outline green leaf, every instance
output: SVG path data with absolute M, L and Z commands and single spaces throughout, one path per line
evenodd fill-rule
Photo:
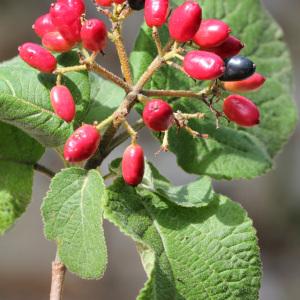
M 69 168 L 62 171 L 55 176 L 51 182 L 50 189 L 44 200 L 42 207 L 42 212 L 45 228 L 45 234 L 47 239 L 56 241 L 60 258 L 70 271 L 85 279 L 96 279 L 101 277 L 105 270 L 107 262 L 107 250 L 102 226 L 103 218 L 103 206 L 102 202 L 105 191 L 104 183 L 98 171 L 94 170 L 89 171 L 79 168 Z
M 13 125 L 21 129 L 45 146 L 50 147 L 58 146 L 64 143 L 73 130 L 73 124 L 69 124 L 56 116 L 52 109 L 49 96 L 51 88 L 55 85 L 56 79 L 55 75 L 49 74 L 43 74 L 30 67 L 18 58 L 13 59 L 0 65 L 0 120 Z M 81 123 L 88 107 L 90 99 L 90 87 L 87 71 L 69 73 L 63 77 L 63 84 L 69 88 L 73 96 L 76 103 L 76 115 L 75 126 Z M 75 51 L 67 54 L 62 54 L 57 57 L 60 66 L 69 66 L 78 64 L 78 56 Z
M 173 186 L 171 182 L 166 178 L 159 173 L 152 163 L 145 161 L 145 170 L 143 180 L 141 184 L 136 188 L 141 189 L 146 189 L 155 193 L 163 197 L 169 201 L 177 205 L 184 207 L 199 207 L 206 206 L 212 201 L 213 201 L 216 195 L 215 194 L 212 187 L 212 179 L 206 176 L 202 177 L 191 183 L 185 185 L 177 186 Z M 121 177 L 121 157 L 111 162 L 109 168 L 111 172 Z
M 202 133 L 208 133 L 210 137 L 206 140 L 193 138 L 182 131 L 177 135 L 176 130 L 172 130 L 169 137 L 170 145 L 170 150 L 176 154 L 179 165 L 187 172 L 203 175 L 208 175 L 219 179 L 223 178 L 228 179 L 251 178 L 261 175 L 272 168 L 272 159 L 279 151 L 287 140 L 294 129 L 297 120 L 295 105 L 292 100 L 292 80 L 291 63 L 287 45 L 282 40 L 282 31 L 261 5 L 261 0 L 246 0 L 242 1 L 232 0 L 212 0 L 208 1 L 198 0 L 203 9 L 205 18 L 218 18 L 224 20 L 232 26 L 232 34 L 240 38 L 247 45 L 241 54 L 251 57 L 257 66 L 257 71 L 267 77 L 267 81 L 264 87 L 258 92 L 246 95 L 259 106 L 261 113 L 261 122 L 259 126 L 247 129 L 223 122 L 221 129 L 216 129 L 214 120 L 209 110 L 198 99 L 171 99 L 175 110 L 180 110 L 187 113 L 199 111 L 205 112 L 209 116 L 205 120 L 191 121 L 189 126 Z M 147 88 L 158 89 L 182 89 L 198 91 L 203 88 L 203 83 L 189 79 L 180 72 L 164 65 L 153 77 L 148 84 Z M 151 30 L 144 25 L 141 29 L 131 60 L 135 80 L 143 73 L 156 54 L 155 46 L 151 38 Z M 168 38 L 168 29 L 164 26 L 160 31 L 161 38 L 165 43 Z M 178 5 L 183 2 L 178 0 L 173 3 Z
M 105 208 L 105 217 L 116 225 L 126 234 L 133 238 L 137 243 L 146 272 L 149 278 L 137 299 L 142 300 L 172 300 L 176 299 L 201 300 L 213 299 L 218 300 L 257 300 L 261 276 L 261 266 L 256 235 L 251 221 L 244 210 L 237 204 L 225 197 L 221 196 L 215 199 L 209 206 L 200 208 L 183 208 L 167 202 L 161 197 L 148 191 L 140 191 L 128 186 L 120 179 L 115 182 L 108 190 Z
M 14 224 L 16 220 L 26 209 L 31 199 L 33 179 L 33 166 L 40 158 L 43 154 L 44 150 L 38 143 L 18 129 L 6 124 L 0 122 L 0 206 L 0 235 L 1 235 Z
M 89 108 L 85 117 L 84 121 L 88 123 L 92 123 L 95 121 L 101 121 L 111 115 L 120 104 L 125 95 L 125 91 L 110 81 L 106 80 L 99 76 L 93 73 L 88 74 L 90 78 L 91 92 L 91 100 Z

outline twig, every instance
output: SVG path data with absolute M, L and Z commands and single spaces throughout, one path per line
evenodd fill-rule
M 66 270 L 66 268 L 64 264 L 59 260 L 58 254 L 56 254 L 56 258 L 55 259 L 52 263 L 52 278 L 50 296 L 50 300 L 61 300 L 62 298 L 63 287 Z
M 176 97 L 181 98 L 179 97 L 191 98 L 195 98 L 202 99 L 210 94 L 210 90 L 207 88 L 206 88 L 199 92 L 188 91 L 184 90 L 142 90 L 142 92 L 141 93 L 145 95 L 150 97 L 154 96 L 163 97 Z
M 119 59 L 121 66 L 121 70 L 123 75 L 125 79 L 128 84 L 132 85 L 132 78 L 130 66 L 128 56 L 126 51 L 121 33 L 121 24 L 119 23 L 115 23 L 115 28 L 113 31 L 113 41 L 115 44 Z
M 162 57 L 164 54 L 162 47 L 162 45 L 159 34 L 158 30 L 156 26 L 155 25 L 152 29 L 152 36 L 157 48 L 158 54 L 158 55 Z
M 44 166 L 38 163 L 34 164 L 34 169 L 39 172 L 51 178 L 53 178 L 54 177 L 56 173 Z
M 99 75 L 113 82 L 122 88 L 127 92 L 128 92 L 131 90 L 131 86 L 119 77 L 105 68 L 98 64 L 94 62 L 93 64 L 89 65 L 89 67 L 88 68 Z

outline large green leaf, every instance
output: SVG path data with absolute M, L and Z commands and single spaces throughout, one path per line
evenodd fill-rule
M 0 65 L 0 120 L 13 125 L 21 129 L 37 140 L 45 146 L 52 147 L 62 145 L 73 130 L 73 124 L 69 124 L 57 117 L 53 111 L 49 98 L 50 90 L 55 84 L 56 80 L 55 75 L 43 74 L 30 67 L 18 58 L 12 60 Z M 75 101 L 77 113 L 76 115 L 75 126 L 80 124 L 89 104 L 90 96 L 90 86 L 87 71 L 69 73 L 63 78 L 63 82 L 71 91 Z M 69 66 L 78 64 L 78 56 L 75 51 L 67 54 L 62 54 L 57 57 L 58 61 L 61 66 Z
M 103 212 L 102 202 L 105 191 L 104 183 L 98 171 L 94 170 L 89 171 L 79 168 L 69 168 L 62 171 L 54 177 L 51 183 L 49 192 L 45 198 L 42 207 L 42 212 L 44 221 L 46 238 L 57 242 L 59 256 L 70 271 L 85 279 L 95 279 L 101 277 L 105 270 L 107 262 L 107 250 L 102 226 L 103 218 L 102 216 Z
M 223 121 L 221 129 L 216 129 L 212 116 L 204 120 L 191 122 L 191 128 L 210 135 L 209 139 L 194 139 L 183 131 L 178 135 L 174 129 L 170 135 L 170 150 L 176 154 L 180 166 L 187 172 L 199 174 L 205 174 L 218 178 L 251 178 L 263 174 L 272 167 L 271 160 L 282 147 L 289 137 L 295 126 L 296 120 L 296 113 L 295 106 L 291 98 L 292 93 L 291 76 L 291 63 L 287 46 L 282 40 L 282 33 L 279 27 L 264 9 L 259 0 L 231 0 L 225 1 L 221 0 L 199 1 L 202 6 L 205 18 L 218 18 L 224 20 L 232 26 L 232 33 L 245 42 L 246 46 L 243 53 L 255 61 L 258 71 L 266 76 L 268 80 L 263 89 L 258 92 L 247 95 L 259 106 L 261 113 L 261 122 L 259 126 L 249 129 L 242 128 L 232 124 L 228 125 Z M 204 87 L 202 83 L 188 79 L 180 72 L 166 66 L 156 73 L 148 84 L 148 88 L 161 89 L 184 89 L 197 91 Z M 156 54 L 155 46 L 151 38 L 151 30 L 144 25 L 141 30 L 131 57 L 131 61 L 135 79 L 139 78 Z M 178 99 L 174 104 L 174 109 L 187 112 L 204 111 L 209 117 L 211 113 L 198 99 Z M 164 42 L 168 39 L 168 29 L 164 27 L 159 31 Z M 183 1 L 174 1 L 175 4 L 179 4 Z
M 207 206 L 216 196 L 213 190 L 212 185 L 212 179 L 206 176 L 202 177 L 191 183 L 185 185 L 177 186 L 173 186 L 171 182 L 166 178 L 159 173 L 152 163 L 145 161 L 145 170 L 143 179 L 141 184 L 136 188 L 141 189 L 146 189 L 155 193 L 163 197 L 169 201 L 174 203 L 177 205 L 185 207 L 198 207 Z M 112 173 L 120 177 L 122 176 L 121 169 L 121 157 L 111 162 L 109 168 Z
M 138 300 L 205 300 L 209 299 L 220 300 L 257 300 L 260 285 L 261 267 L 256 235 L 251 221 L 241 207 L 227 198 L 222 196 L 215 199 L 209 206 L 200 208 L 183 208 L 166 201 L 161 197 L 148 191 L 137 190 L 128 186 L 120 178 L 108 190 L 105 208 L 105 216 L 125 233 L 134 239 L 138 244 L 143 263 L 149 279 L 138 296 Z
M 125 95 L 125 91 L 110 81 L 106 80 L 99 76 L 93 73 L 88 74 L 90 78 L 91 92 L 91 100 L 87 114 L 84 119 L 86 123 L 91 123 L 95 121 L 102 121 L 114 112 L 121 102 Z
M 15 221 L 25 210 L 30 201 L 33 181 L 33 166 L 41 157 L 44 151 L 42 147 L 38 143 L 18 129 L 6 124 L 0 122 L 0 235 L 13 225 Z

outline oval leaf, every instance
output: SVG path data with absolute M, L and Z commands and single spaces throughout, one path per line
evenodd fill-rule
M 26 209 L 31 199 L 33 179 L 33 166 L 40 158 L 44 152 L 44 149 L 34 140 L 18 129 L 9 125 L 0 122 L 0 206 L 0 236 L 13 225 L 16 220 Z
M 0 65 L 0 120 L 13 125 L 23 130 L 42 144 L 48 147 L 55 147 L 64 143 L 73 130 L 73 125 L 67 123 L 55 115 L 51 106 L 50 99 L 50 90 L 55 85 L 56 79 L 55 75 L 43 74 L 30 67 L 18 58 L 16 58 Z M 75 126 L 80 124 L 89 104 L 90 88 L 87 72 L 72 72 L 63 77 L 63 82 L 70 90 L 76 103 L 76 115 Z M 57 57 L 60 66 L 68 66 L 78 64 L 78 55 L 74 52 L 66 54 L 62 54 Z
M 57 243 L 59 256 L 62 261 L 70 271 L 85 279 L 96 279 L 101 277 L 105 270 L 107 262 L 107 251 L 102 224 L 103 220 L 102 215 L 103 214 L 102 201 L 105 191 L 104 183 L 98 171 L 94 170 L 89 171 L 79 168 L 69 168 L 62 171 L 55 176 L 52 180 L 49 191 L 43 202 L 42 208 L 42 212 L 45 228 L 45 235 L 50 240 L 55 240 Z
M 241 207 L 226 197 L 220 196 L 208 206 L 203 208 L 183 208 L 167 202 L 161 197 L 148 191 L 139 191 L 124 184 L 123 180 L 117 180 L 108 190 L 108 196 L 105 208 L 105 217 L 107 218 L 138 243 L 138 247 L 146 271 L 149 278 L 137 299 L 142 300 L 172 300 L 176 299 L 203 300 L 211 299 L 218 300 L 257 300 L 261 276 L 261 266 L 256 235 L 251 221 Z

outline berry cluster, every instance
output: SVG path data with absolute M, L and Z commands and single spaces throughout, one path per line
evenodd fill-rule
M 97 125 L 84 125 L 74 131 L 65 144 L 64 153 L 65 160 L 73 163 L 86 160 L 96 153 L 100 143 L 100 130 L 110 125 L 116 129 L 123 123 L 132 139 L 131 145 L 125 150 L 122 163 L 123 176 L 126 183 L 135 186 L 142 181 L 144 170 L 144 158 L 143 149 L 136 142 L 137 134 L 127 122 L 126 117 L 135 102 L 140 101 L 145 104 L 142 116 L 145 125 L 153 131 L 165 133 L 161 150 L 168 150 L 168 130 L 173 126 L 184 128 L 195 137 L 205 137 L 207 136 L 194 131 L 187 125 L 190 118 L 204 118 L 202 113 L 187 114 L 180 112 L 174 112 L 170 104 L 161 99 L 149 99 L 148 96 L 187 96 L 201 98 L 217 118 L 224 117 L 241 126 L 253 126 L 259 123 L 260 115 L 258 108 L 251 100 L 237 94 L 230 95 L 223 101 L 223 109 L 220 113 L 213 107 L 222 97 L 222 91 L 237 93 L 251 92 L 261 88 L 265 81 L 264 77 L 256 72 L 256 65 L 248 58 L 238 55 L 245 45 L 231 34 L 231 28 L 221 20 L 213 19 L 202 20 L 202 9 L 197 2 L 190 0 L 177 7 L 169 17 L 169 0 L 94 0 L 98 11 L 109 17 L 113 25 L 110 33 L 100 19 L 86 19 L 84 2 L 80 0 L 59 0 L 51 5 L 49 13 L 38 18 L 33 26 L 36 33 L 42 40 L 43 47 L 32 43 L 25 43 L 19 49 L 20 57 L 30 65 L 42 72 L 57 74 L 57 85 L 51 89 L 50 98 L 53 109 L 58 116 L 67 122 L 72 122 L 76 114 L 75 103 L 71 93 L 61 82 L 62 75 L 67 71 L 85 70 L 94 71 L 124 88 L 127 95 L 120 107 L 112 116 Z M 132 11 L 144 9 L 145 22 L 152 30 L 158 53 L 158 60 L 153 62 L 141 79 L 133 87 L 130 73 L 130 69 L 120 35 L 120 24 Z M 207 80 L 211 82 L 204 92 L 195 93 L 188 91 L 149 91 L 143 94 L 144 85 L 162 64 L 166 64 L 177 69 L 195 80 Z M 116 44 L 125 81 L 95 63 L 96 55 L 104 49 L 108 36 Z M 81 47 L 80 56 L 86 58 L 81 60 L 81 65 L 68 69 L 58 68 L 56 58 L 51 52 L 67 52 L 78 45 Z M 158 28 L 168 23 L 170 42 L 163 48 L 159 37 Z

